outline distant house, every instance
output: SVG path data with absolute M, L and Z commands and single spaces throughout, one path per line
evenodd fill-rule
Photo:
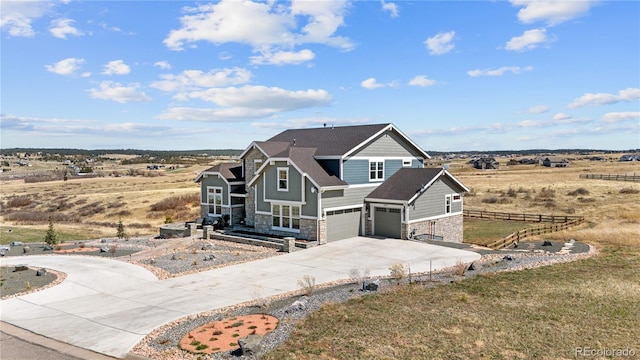
M 219 164 L 200 173 L 195 180 L 201 187 L 201 203 L 202 217 L 218 217 L 228 215 L 230 225 L 244 229 L 248 228 L 257 233 L 316 241 L 320 244 L 352 237 L 372 235 L 393 238 L 407 239 L 410 235 L 429 235 L 453 242 L 462 242 L 462 195 L 469 190 L 445 170 L 424 168 L 429 155 L 392 124 L 369 125 L 286 130 L 265 141 L 253 141 L 240 156 L 240 162 Z
M 570 163 L 569 162 L 569 161 L 563 158 L 557 157 L 545 157 L 543 161 L 543 166 L 550 167 L 568 167 Z
M 628 154 L 624 154 L 626 155 L 621 156 L 619 161 L 623 162 L 628 161 L 640 161 L 640 155 Z
M 493 158 L 486 157 L 482 157 L 477 159 L 473 159 L 471 162 L 472 166 L 477 169 L 498 169 L 499 167 L 499 163 Z

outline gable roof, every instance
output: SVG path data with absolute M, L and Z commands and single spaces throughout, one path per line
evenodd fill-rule
M 316 187 L 346 186 L 347 184 L 334 175 L 330 175 L 313 157 L 316 152 L 316 148 L 307 148 L 294 146 L 290 146 L 286 150 L 270 156 L 270 160 L 275 161 L 289 161 L 303 176 L 307 176 Z M 268 160 L 261 168 L 257 170 L 258 173 L 247 185 L 251 186 L 262 174 L 262 169 L 269 165 Z
M 460 182 L 447 171 L 440 168 L 402 168 L 393 175 L 374 190 L 367 196 L 365 200 L 393 200 L 405 203 L 410 203 L 442 176 L 446 176 L 456 183 L 463 191 L 467 192 L 470 190 Z
M 220 163 L 210 168 L 203 171 L 199 174 L 195 180 L 195 182 L 199 182 L 202 177 L 207 174 L 212 175 L 220 175 L 228 182 L 240 182 L 244 181 L 242 174 L 242 165 L 236 162 L 227 162 L 223 163 Z

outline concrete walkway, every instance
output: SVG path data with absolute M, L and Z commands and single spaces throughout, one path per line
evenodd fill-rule
M 479 259 L 480 255 L 473 252 L 409 241 L 356 237 L 293 253 L 160 281 L 146 269 L 125 262 L 97 257 L 52 255 L 5 258 L 0 261 L 1 266 L 25 264 L 31 267 L 45 267 L 68 273 L 65 281 L 52 288 L 0 302 L 0 316 L 2 321 L 57 340 L 114 357 L 123 358 L 141 340 L 154 329 L 168 322 L 190 315 L 251 301 L 257 296 L 265 297 L 298 290 L 297 282 L 305 275 L 314 276 L 318 285 L 349 278 L 351 269 L 368 270 L 371 276 L 389 276 L 389 266 L 398 263 L 409 265 L 413 273 L 425 272 L 455 265 L 457 261 L 470 262 Z

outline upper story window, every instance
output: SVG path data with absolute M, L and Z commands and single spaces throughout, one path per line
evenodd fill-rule
M 403 167 L 411 167 L 412 165 L 412 159 L 403 159 Z
M 380 180 L 384 180 L 384 162 L 382 161 L 370 161 L 369 164 L 369 177 L 370 181 Z
M 278 183 L 277 190 L 280 191 L 288 191 L 288 177 L 289 169 L 287 168 L 277 168 Z
M 445 214 L 450 214 L 451 212 L 451 204 L 452 198 L 451 200 L 451 195 L 445 195 Z

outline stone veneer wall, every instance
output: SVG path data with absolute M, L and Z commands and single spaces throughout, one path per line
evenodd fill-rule
M 308 219 L 300 219 L 300 233 L 276 230 L 272 230 L 272 219 L 271 215 L 256 214 L 255 217 L 254 228 L 256 232 L 266 234 L 281 236 L 287 236 L 294 237 L 298 239 L 311 240 L 313 241 L 317 240 L 317 226 L 318 222 L 316 220 Z
M 408 224 L 402 224 L 402 238 L 407 239 L 408 235 L 414 228 L 417 235 L 428 233 L 429 225 L 430 222 L 435 223 L 435 231 L 434 235 L 443 237 L 443 241 L 449 242 L 462 243 L 463 241 L 463 214 L 458 214 L 441 218 Z

